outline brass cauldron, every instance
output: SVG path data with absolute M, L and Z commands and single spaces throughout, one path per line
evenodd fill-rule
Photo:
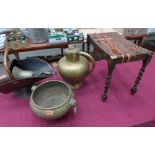
M 80 52 L 78 48 L 74 48 L 74 46 L 73 45 L 69 45 L 69 47 L 65 52 L 65 56 L 59 60 L 58 65 L 58 70 L 60 74 L 63 78 L 64 80 L 70 84 L 73 89 L 78 89 L 82 84 L 87 75 L 93 71 L 95 67 L 95 61 L 91 55 L 85 52 Z M 93 65 L 89 66 L 89 62 L 88 62 L 87 58 L 91 60 L 91 64 Z
M 74 107 L 74 113 L 76 109 L 76 104 L 74 99 L 73 97 L 73 93 L 69 85 L 61 81 L 56 80 L 52 80 L 41 84 L 38 86 L 33 86 L 32 89 L 33 90 L 30 99 L 30 107 L 34 113 L 38 116 L 48 119 L 57 119 L 63 116 L 68 112 L 71 107 Z

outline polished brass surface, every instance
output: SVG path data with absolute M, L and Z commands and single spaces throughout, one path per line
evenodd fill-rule
M 82 84 L 87 75 L 93 71 L 95 67 L 95 61 L 92 57 L 92 56 L 87 53 L 83 52 L 79 52 L 79 49 L 77 48 L 72 47 L 74 46 L 69 46 L 69 47 L 65 52 L 66 55 L 62 58 L 59 60 L 58 65 L 58 70 L 60 74 L 64 79 L 64 80 L 70 84 L 73 89 L 78 89 Z M 91 60 L 92 64 L 93 65 L 89 65 L 87 58 Z
M 39 85 L 40 86 L 33 86 L 32 89 L 32 93 L 30 99 L 30 107 L 31 109 L 37 116 L 42 117 L 48 119 L 57 119 L 62 117 L 63 116 L 69 111 L 71 107 L 74 107 L 74 110 L 76 110 L 76 105 L 73 95 L 74 97 L 73 92 L 69 85 L 64 82 L 56 80 L 51 80 L 53 81 L 48 81 Z

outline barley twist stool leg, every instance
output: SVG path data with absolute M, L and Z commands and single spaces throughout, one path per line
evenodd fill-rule
M 111 79 L 113 70 L 114 70 L 115 66 L 114 62 L 110 61 L 108 63 L 108 73 L 106 79 L 104 90 L 102 96 L 102 101 L 105 101 L 107 99 L 107 95 L 110 84 Z
M 92 52 L 92 57 L 93 57 L 95 61 L 96 59 L 96 57 L 98 52 L 94 46 L 93 54 Z
M 90 44 L 89 35 L 87 35 L 87 51 L 89 54 L 90 50 Z
M 133 95 L 137 92 L 137 88 L 140 82 L 146 67 L 150 61 L 152 57 L 153 56 L 148 56 L 147 58 L 143 60 L 143 63 L 138 75 L 134 84 L 134 85 L 131 89 L 131 94 L 133 94 Z

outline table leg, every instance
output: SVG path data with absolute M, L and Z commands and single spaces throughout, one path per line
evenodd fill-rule
M 137 39 L 135 39 L 134 42 L 134 44 L 137 44 Z
M 83 41 L 82 46 L 82 51 L 86 50 L 85 49 L 85 43 Z
M 89 53 L 90 48 L 90 44 L 89 35 L 87 35 L 87 52 Z
M 61 48 L 61 55 L 63 58 L 63 48 Z
M 139 38 L 138 43 L 137 45 L 141 46 L 142 42 L 142 39 L 140 39 Z
M 112 75 L 112 73 L 115 67 L 115 63 L 113 61 L 109 61 L 108 64 L 108 73 L 106 79 L 104 90 L 102 96 L 102 101 L 105 101 L 107 98 L 107 93 L 109 88 Z
M 95 46 L 92 54 L 92 55 L 94 59 L 95 60 L 96 60 L 96 56 L 98 51 L 95 49 Z
M 17 60 L 20 60 L 19 55 L 19 54 L 15 52 L 15 56 Z
M 141 68 L 139 72 L 133 87 L 131 89 L 131 94 L 135 94 L 137 92 L 137 88 L 138 84 L 139 84 L 144 72 L 146 67 L 150 61 L 152 57 L 150 54 L 146 59 L 143 60 L 143 63 Z

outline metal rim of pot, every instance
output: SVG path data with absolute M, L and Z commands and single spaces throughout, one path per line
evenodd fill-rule
M 32 92 L 31 96 L 31 100 L 34 102 L 32 102 L 34 106 L 40 109 L 45 110 L 51 110 L 56 109 L 60 107 L 66 103 L 69 99 L 71 96 L 72 95 L 73 95 L 71 88 L 68 84 L 62 81 L 58 80 L 49 80 L 51 81 L 47 81 L 42 83 L 37 86 L 36 87 Z M 63 103 L 53 108 L 45 108 L 38 106 L 35 102 L 33 98 L 33 96 L 36 90 L 40 88 L 39 87 L 45 84 L 50 83 L 52 82 L 58 82 L 62 83 L 66 86 L 67 86 L 69 90 L 69 94 Z

